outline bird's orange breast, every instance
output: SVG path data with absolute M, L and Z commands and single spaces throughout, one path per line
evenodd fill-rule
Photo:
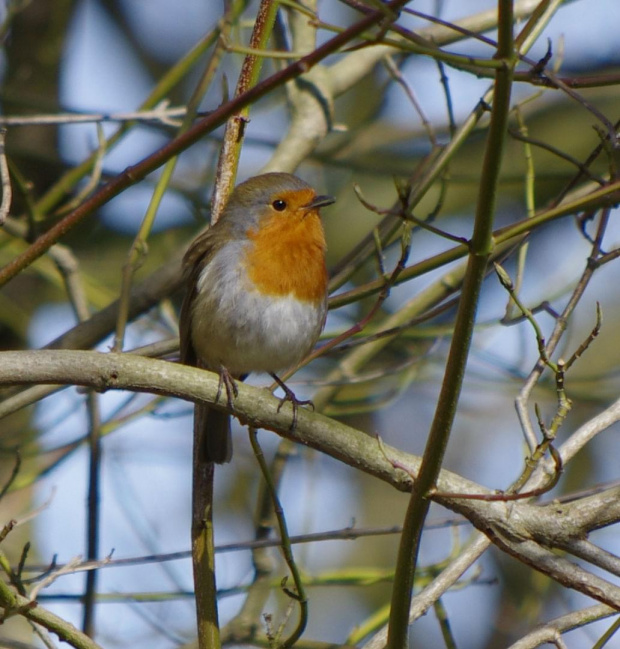
M 259 228 L 248 233 L 248 238 L 252 244 L 246 260 L 249 279 L 261 293 L 277 297 L 291 295 L 302 301 L 318 303 L 325 299 L 327 287 L 327 273 L 325 265 L 325 252 L 326 246 L 324 234 L 318 211 L 313 210 L 305 213 L 274 214 L 264 218 L 261 222 Z

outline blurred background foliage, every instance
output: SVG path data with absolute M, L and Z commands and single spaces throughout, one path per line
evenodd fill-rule
M 186 54 L 215 29 L 224 12 L 219 2 L 148 0 L 5 0 L 3 10 L 2 112 L 6 116 L 134 112 L 141 106 L 185 106 L 213 46 L 191 60 Z M 380 61 L 334 101 L 333 129 L 296 172 L 322 191 L 337 196 L 337 207 L 324 214 L 332 268 L 380 223 L 380 216 L 362 204 L 353 189 L 358 185 L 365 200 L 385 211 L 399 200 L 394 178 L 415 185 L 434 152 L 448 143 L 452 133 L 475 109 L 492 80 L 444 65 L 455 122 L 451 124 L 439 66 L 432 58 L 395 51 L 388 66 Z M 582 100 L 526 82 L 516 84 L 508 140 L 501 175 L 496 227 L 526 218 L 527 146 L 513 134 L 526 127 L 528 137 L 547 146 L 530 146 L 534 211 L 549 205 L 576 175 L 577 167 L 552 151 L 561 150 L 582 164 L 599 144 L 604 127 L 584 101 L 613 123 L 618 119 L 620 51 L 617 46 L 620 5 L 614 0 L 575 0 L 561 5 L 528 57 L 536 62 L 550 46 L 556 71 L 563 79 L 596 79 L 577 91 Z M 189 541 L 190 408 L 186 405 L 120 394 L 101 396 L 103 442 L 99 556 L 129 557 L 187 550 Z M 2 543 L 10 564 L 17 565 L 26 541 L 33 543 L 26 563 L 41 566 L 85 554 L 88 419 L 83 392 L 69 390 L 7 416 L 0 422 L 0 483 L 8 481 L 19 448 L 22 462 L 18 475 L 0 504 L 1 518 L 24 521 Z M 0 237 L 0 265 L 6 265 L 96 187 L 174 137 L 179 122 L 155 120 L 145 123 L 105 121 L 99 134 L 93 123 L 7 125 L 6 148 L 13 190 L 10 218 Z M 504 489 L 520 472 L 526 451 L 512 402 L 538 356 L 530 325 L 501 326 L 508 295 L 491 275 L 481 298 L 478 328 L 446 467 L 491 488 Z M 454 307 L 402 331 L 324 404 L 324 411 L 409 452 L 421 454 L 442 377 Z M 343 643 L 388 603 L 398 536 L 386 534 L 350 541 L 335 540 L 295 547 L 296 556 L 312 586 L 309 639 Z M 494 551 L 443 603 L 459 648 L 503 647 L 540 621 L 579 606 L 580 598 Z M 170 647 L 193 640 L 190 560 L 184 559 L 99 571 L 96 639 L 104 647 Z M 407 498 L 374 479 L 301 448 L 289 458 L 280 490 L 292 533 L 397 526 L 402 520 Z M 561 353 L 569 356 L 593 328 L 597 300 L 604 315 L 602 332 L 569 374 L 567 386 L 574 405 L 560 433 L 561 439 L 606 406 L 618 393 L 620 290 L 615 263 L 601 267 L 571 320 Z M 122 268 L 159 177 L 156 172 L 94 213 L 63 238 L 91 314 L 119 298 Z M 135 283 L 173 262 L 206 222 L 222 131 L 218 129 L 181 155 L 135 275 Z M 0 349 L 42 348 L 76 324 L 58 249 L 42 257 L 3 287 L 0 296 Z M 590 246 L 573 216 L 543 226 L 530 238 L 521 297 L 532 308 L 546 301 L 559 313 L 584 269 Z M 413 214 L 456 236 L 470 237 L 489 119 L 484 115 L 416 206 Z M 251 540 L 259 477 L 243 429 L 237 429 L 235 460 L 218 474 L 217 535 L 220 543 Z M 285 134 L 288 115 L 285 92 L 280 88 L 253 106 L 241 158 L 239 180 L 258 173 Z M 617 426 L 588 446 L 568 468 L 554 496 L 618 478 L 619 443 Z M 125 349 L 176 336 L 177 289 L 128 327 Z M 217 555 L 224 623 L 236 613 L 252 575 L 249 551 Z M 395 287 L 365 334 L 397 315 L 423 290 L 441 284 L 453 263 Z M 43 592 L 39 601 L 79 627 L 84 576 L 65 576 Z M 424 566 L 439 565 L 469 537 L 468 526 L 429 530 L 421 553 Z M 199 110 L 214 110 L 233 90 L 244 55 L 227 50 Z M 427 1 L 412 3 L 414 9 L 449 22 L 495 9 L 494 1 Z M 348 356 L 344 350 L 317 361 L 291 380 L 297 393 L 313 395 Z M 376 302 L 373 294 L 334 311 L 327 322 L 326 339 L 358 321 Z M 408 264 L 418 263 L 455 244 L 415 227 Z M 431 614 L 415 623 L 412 647 L 444 647 L 440 625 Z M 324 25 L 348 26 L 360 15 L 345 4 L 323 1 L 317 7 Z M 13 619 L 0 628 L 0 646 L 38 646 L 25 623 Z M 377 255 L 371 253 L 338 292 L 350 291 L 379 276 Z M 246 46 L 257 4 L 250 1 L 228 36 L 231 44 Z M 492 46 L 460 35 L 445 49 L 470 56 L 492 58 Z M 532 396 L 549 417 L 555 410 L 555 386 L 547 376 Z M 597 178 L 616 173 L 617 149 L 599 155 L 589 169 Z M 400 257 L 399 228 L 380 256 L 388 273 Z M 605 625 L 575 632 L 572 647 L 590 647 Z M 614 208 L 603 247 L 609 251 L 618 245 L 620 230 Z M 282 620 L 288 603 L 275 587 L 266 609 Z M 399 23 L 416 32 L 433 26 L 430 20 L 403 14 Z M 101 150 L 100 172 L 90 162 L 75 173 L 119 128 L 118 144 Z M 603 529 L 596 538 L 606 548 L 617 553 L 619 540 Z M 555 321 L 544 310 L 536 316 L 547 335 Z M 278 438 L 266 433 L 263 440 L 268 453 L 274 453 Z M 282 64 L 267 58 L 262 74 L 266 77 Z M 105 351 L 112 344 L 110 336 L 92 342 Z M 508 272 L 516 274 L 515 254 L 504 262 Z M 446 511 L 432 509 L 431 521 L 446 519 Z M 414 93 L 424 113 L 416 111 L 407 92 Z M 285 570 L 278 564 L 272 576 L 276 585 Z M 319 43 L 329 38 L 329 29 L 320 29 Z M 288 37 L 286 15 L 278 28 Z

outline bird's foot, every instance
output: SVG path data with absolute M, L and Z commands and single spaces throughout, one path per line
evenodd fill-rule
M 222 391 L 222 386 L 225 386 L 227 407 L 232 410 L 233 403 L 233 399 L 238 396 L 238 389 L 233 377 L 225 366 L 221 365 L 219 372 L 219 378 L 218 389 L 216 397 L 216 403 L 219 402 Z
M 290 428 L 290 433 L 295 430 L 297 423 L 297 414 L 299 406 L 310 406 L 314 411 L 314 403 L 310 400 L 302 400 L 298 399 L 292 390 L 274 373 L 269 373 L 286 395 L 281 398 L 277 410 L 278 414 L 285 402 L 290 402 L 292 407 L 292 420 Z

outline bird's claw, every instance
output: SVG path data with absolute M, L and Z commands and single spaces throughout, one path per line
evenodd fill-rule
M 271 374 L 272 377 L 284 392 L 285 396 L 281 398 L 277 410 L 278 414 L 282 407 L 286 402 L 290 402 L 292 407 L 292 422 L 289 431 L 293 432 L 297 425 L 297 414 L 299 406 L 310 406 L 314 411 L 314 403 L 310 400 L 304 400 L 298 399 L 292 390 L 275 374 Z
M 226 400 L 228 408 L 232 411 L 233 403 L 233 399 L 238 396 L 238 388 L 230 372 L 223 366 L 220 367 L 219 376 L 218 389 L 216 397 L 216 403 L 219 402 L 222 391 L 222 386 L 224 386 L 226 391 Z

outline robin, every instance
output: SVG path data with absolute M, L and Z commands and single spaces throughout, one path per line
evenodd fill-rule
M 295 176 L 285 173 L 267 173 L 249 179 L 235 187 L 218 222 L 196 238 L 184 257 L 183 268 L 188 287 L 180 318 L 181 362 L 220 373 L 220 389 L 224 384 L 229 405 L 236 390 L 234 379 L 242 380 L 251 372 L 267 372 L 284 388 L 287 399 L 292 401 L 294 411 L 300 403 L 274 373 L 297 364 L 312 350 L 323 328 L 327 310 L 327 274 L 325 262 L 326 245 L 319 209 L 335 202 L 332 197 L 317 194 L 311 186 Z M 232 454 L 229 414 L 201 405 L 195 405 L 194 424 L 204 440 L 204 460 L 217 463 L 229 462 Z

